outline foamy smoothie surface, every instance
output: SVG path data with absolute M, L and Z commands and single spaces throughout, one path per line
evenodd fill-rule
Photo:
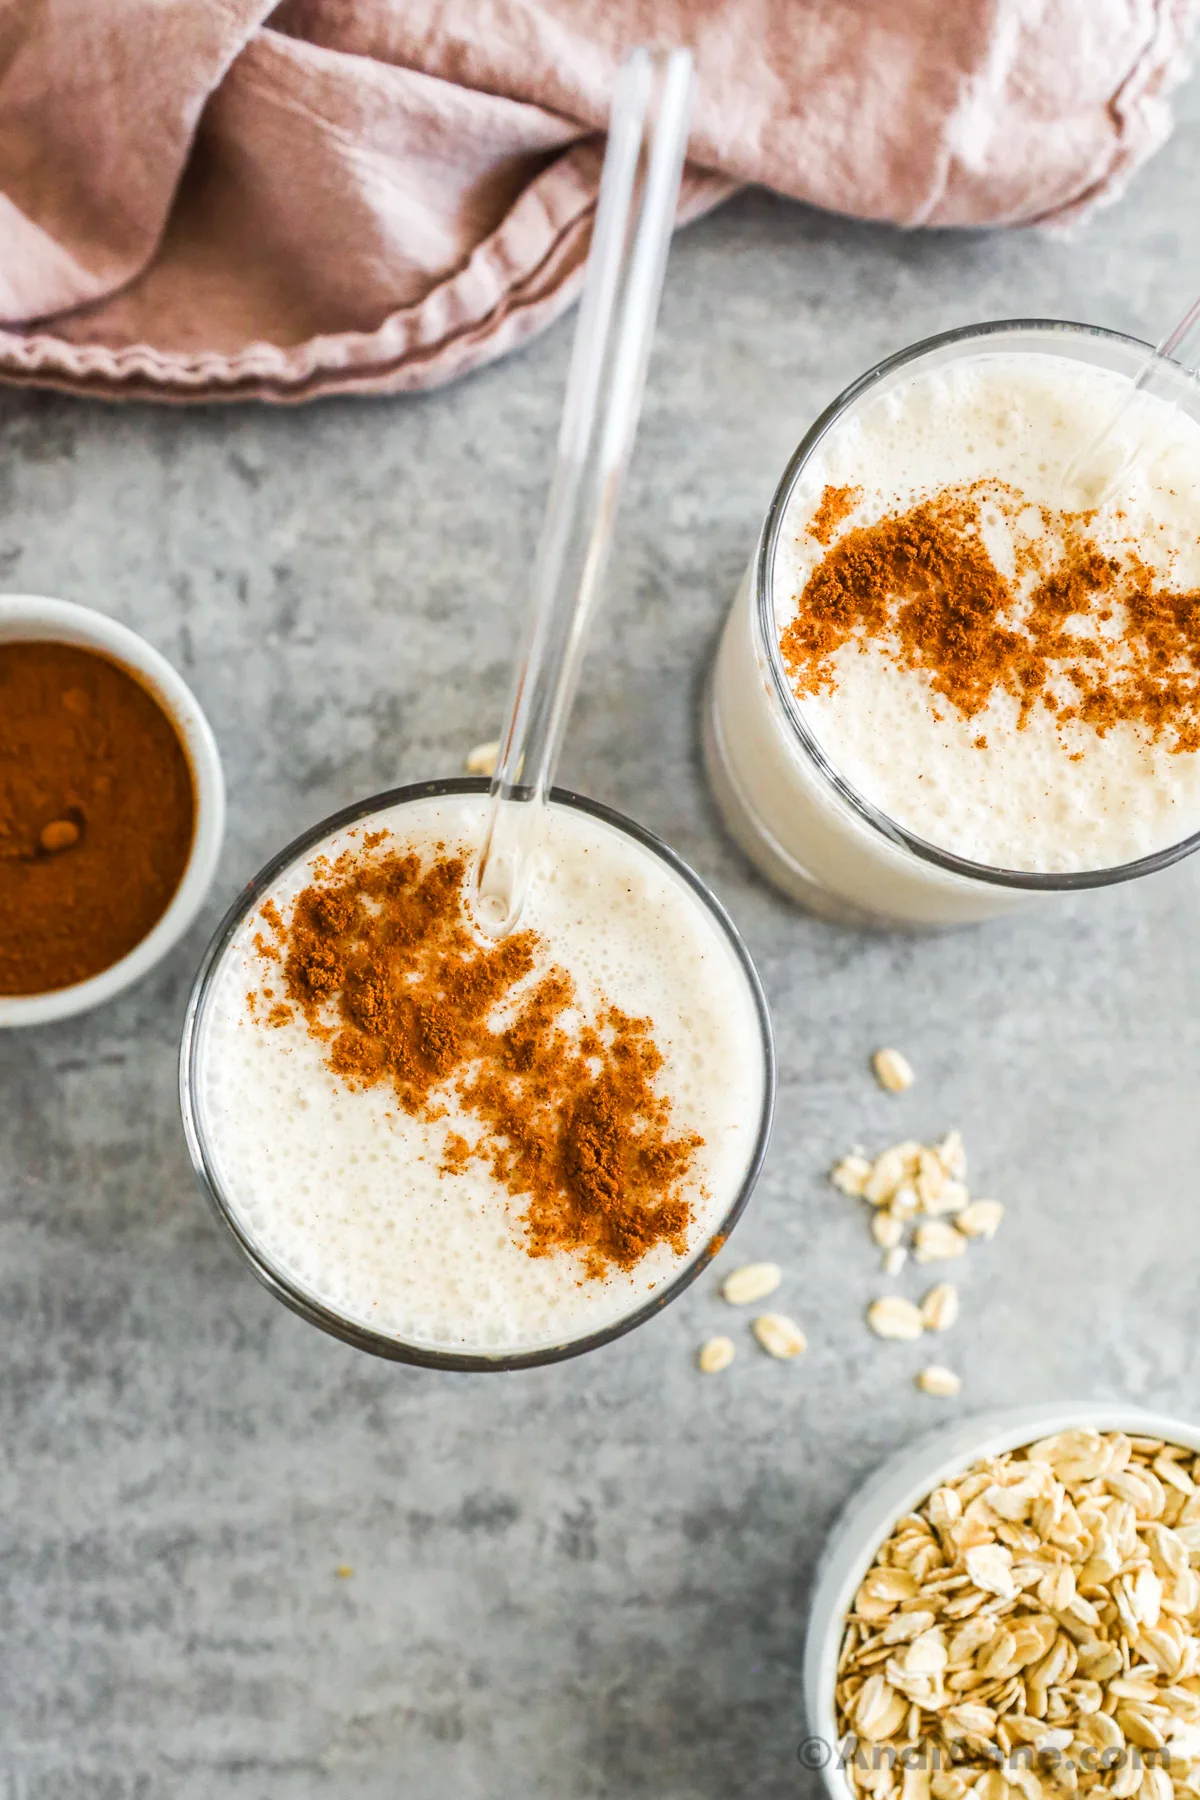
M 959 856 L 995 867 L 1048 873 L 1112 868 L 1166 848 L 1200 830 L 1200 423 L 1156 397 L 1139 396 L 1110 455 L 1137 446 L 1137 459 L 1112 498 L 1095 508 L 1063 492 L 1063 472 L 1074 453 L 1098 433 L 1130 385 L 1122 376 L 1057 354 L 1013 353 L 975 355 L 916 375 L 852 409 L 825 435 L 791 493 L 777 548 L 772 599 L 784 668 L 810 728 L 835 768 L 863 798 L 918 836 Z
M 706 1248 L 741 1188 L 757 1146 L 767 1074 L 755 994 L 723 929 L 696 892 L 659 858 L 615 827 L 576 809 L 552 805 L 518 929 L 498 945 L 475 926 L 470 900 L 487 796 L 467 795 L 407 801 L 330 838 L 292 867 L 236 929 L 213 975 L 196 1032 L 194 1088 L 210 1166 L 229 1209 L 261 1258 L 304 1294 L 359 1326 L 417 1347 L 488 1355 L 541 1349 L 600 1331 L 643 1306 Z

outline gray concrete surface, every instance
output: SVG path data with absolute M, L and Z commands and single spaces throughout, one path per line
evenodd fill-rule
M 348 799 L 395 781 L 449 772 L 496 720 L 548 469 L 569 327 L 455 389 L 413 401 L 325 405 L 304 412 L 115 410 L 33 395 L 0 394 L 0 582 L 96 603 L 143 631 L 184 669 L 208 708 L 227 761 L 232 803 L 229 839 L 205 921 L 163 969 L 122 1001 L 86 1020 L 0 1040 L 0 1531 L 0 1796 L 8 1800 L 733 1800 L 815 1794 L 795 1760 L 806 1587 L 819 1538 L 845 1497 L 885 1450 L 951 1412 L 1037 1398 L 1121 1395 L 1195 1413 L 1200 1138 L 1200 865 L 985 929 L 922 941 L 870 939 L 807 920 L 757 882 L 719 832 L 697 768 L 696 696 L 713 640 L 779 468 L 812 413 L 873 359 L 929 332 L 991 315 L 1073 315 L 1153 334 L 1200 283 L 1194 224 L 1200 93 L 1190 88 L 1177 137 L 1120 204 L 1077 236 L 902 236 L 749 194 L 678 241 L 611 589 L 586 674 L 564 773 L 573 784 L 646 820 L 712 880 L 745 930 L 775 1010 L 782 1077 L 777 1131 L 763 1180 L 726 1259 L 776 1257 L 812 1349 L 798 1365 L 773 1365 L 749 1345 L 720 1380 L 696 1376 L 694 1346 L 730 1321 L 709 1276 L 653 1324 L 588 1359 L 514 1377 L 443 1376 L 375 1363 L 317 1334 L 262 1293 L 220 1237 L 193 1188 L 176 1116 L 173 1057 L 186 992 L 206 936 L 240 881 L 288 836 Z M 966 1378 L 954 1407 L 913 1391 L 921 1347 L 877 1343 L 861 1323 L 879 1279 L 862 1217 L 821 1180 L 835 1152 L 954 1125 L 964 1128 L 981 1185 L 1009 1203 L 1003 1235 L 962 1269 L 963 1319 L 944 1349 Z M 921 1080 L 899 1100 L 875 1090 L 865 1059 L 882 1040 L 907 1049 Z

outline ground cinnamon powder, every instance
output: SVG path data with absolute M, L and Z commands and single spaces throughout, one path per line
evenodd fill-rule
M 655 1090 L 662 1061 L 650 1021 L 605 1005 L 594 1019 L 582 1018 L 575 984 L 532 930 L 520 930 L 498 943 L 483 939 L 471 923 L 466 896 L 469 865 L 464 855 L 441 850 L 430 862 L 373 834 L 331 864 L 321 864 L 286 916 L 264 907 L 259 945 L 272 1007 L 264 1023 L 283 1024 L 298 1014 L 324 1046 L 328 1068 L 351 1088 L 389 1086 L 407 1114 L 432 1121 L 445 1116 L 453 1101 L 477 1130 L 472 1142 L 461 1132 L 449 1132 L 442 1167 L 452 1173 L 477 1160 L 523 1207 L 524 1244 L 532 1256 L 576 1251 L 588 1277 L 635 1266 L 656 1243 L 684 1252 L 693 1209 L 680 1190 L 703 1138 L 672 1127 L 670 1103 Z
M 828 545 L 843 520 L 853 509 L 861 497 L 861 489 L 849 486 L 825 485 L 822 497 L 807 526 L 808 533 L 824 546 Z
M 1200 592 L 1170 592 L 1142 561 L 1132 540 L 1113 555 L 1090 536 L 1094 515 L 1031 508 L 1023 496 L 996 482 L 945 489 L 910 509 L 842 532 L 797 595 L 797 614 L 781 633 L 780 651 L 800 696 L 834 686 L 834 655 L 848 642 L 877 647 L 901 666 L 924 671 L 932 688 L 968 718 L 982 711 L 1000 690 L 1017 698 L 1021 725 L 1036 705 L 1102 733 L 1119 722 L 1132 722 L 1176 752 L 1200 749 Z M 1017 548 L 1013 577 L 1001 573 L 988 550 L 985 527 L 1000 522 Z M 844 517 L 847 490 L 827 488 L 815 516 L 823 526 Z
M 191 770 L 176 731 L 155 699 L 130 673 L 99 653 L 57 642 L 0 642 L 0 995 L 25 995 L 60 989 L 106 970 L 140 942 L 165 911 L 182 878 L 192 843 L 195 805 Z

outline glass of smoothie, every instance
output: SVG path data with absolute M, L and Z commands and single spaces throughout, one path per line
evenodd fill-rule
M 651 1317 L 687 1286 L 718 1250 L 746 1203 L 765 1153 L 775 1088 L 772 1037 L 763 993 L 745 947 L 718 900 L 673 852 L 637 824 L 592 801 L 554 790 L 517 929 L 499 940 L 477 921 L 474 879 L 488 816 L 488 782 L 464 778 L 399 789 L 334 815 L 280 853 L 239 898 L 213 942 L 190 999 L 179 1071 L 185 1136 L 204 1191 L 254 1273 L 287 1305 L 334 1336 L 388 1358 L 452 1369 L 515 1369 L 588 1351 Z
M 426 783 L 369 799 L 318 826 L 270 863 L 231 912 L 210 952 L 190 1002 L 181 1061 L 181 1100 L 189 1146 L 204 1188 L 253 1269 L 283 1301 L 326 1330 L 379 1355 L 457 1369 L 515 1368 L 587 1351 L 646 1319 L 686 1286 L 721 1245 L 748 1198 L 765 1151 L 775 1086 L 771 1034 L 761 988 L 742 942 L 716 899 L 678 857 L 632 821 L 551 786 L 635 430 L 685 149 L 693 70 L 688 52 L 640 49 L 629 54 L 618 78 L 556 459 L 494 778 Z
M 1021 908 L 1054 892 L 1099 887 L 1164 868 L 1200 844 L 1200 396 L 1185 370 L 1165 363 L 1120 415 L 1109 454 L 1124 471 L 1112 494 L 1097 502 L 1063 478 L 1074 456 L 1106 428 L 1149 354 L 1144 343 L 1085 325 L 1030 320 L 980 325 L 933 338 L 895 355 L 857 380 L 812 425 L 784 472 L 718 648 L 703 728 L 709 780 L 731 833 L 768 879 L 818 914 L 864 926 L 918 928 L 964 923 Z

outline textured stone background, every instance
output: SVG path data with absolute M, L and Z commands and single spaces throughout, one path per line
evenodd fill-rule
M 762 1184 L 725 1260 L 777 1257 L 812 1350 L 798 1365 L 773 1365 L 749 1345 L 720 1380 L 696 1376 L 694 1346 L 730 1319 L 708 1276 L 656 1322 L 589 1359 L 514 1377 L 441 1376 L 375 1363 L 327 1340 L 273 1303 L 236 1261 L 194 1192 L 175 1110 L 174 1053 L 186 992 L 207 934 L 240 882 L 284 840 L 334 807 L 385 784 L 448 772 L 497 719 L 551 452 L 571 327 L 453 390 L 417 400 L 268 411 L 151 412 L 0 392 L 0 582 L 95 603 L 144 632 L 186 672 L 209 710 L 231 777 L 231 825 L 217 888 L 191 940 L 135 993 L 86 1020 L 0 1040 L 0 1531 L 0 1793 L 4 1800 L 584 1800 L 764 1800 L 816 1790 L 796 1764 L 799 1662 L 809 1567 L 826 1524 L 882 1452 L 950 1412 L 1023 1399 L 1115 1394 L 1195 1412 L 1200 865 L 1011 922 L 926 941 L 869 939 L 807 920 L 759 884 L 721 836 L 697 770 L 697 694 L 714 637 L 782 462 L 811 415 L 866 364 L 924 334 L 984 317 L 1078 316 L 1155 336 L 1200 282 L 1194 223 L 1200 92 L 1190 88 L 1175 139 L 1122 203 L 1073 239 L 975 234 L 906 237 L 749 194 L 679 239 L 611 586 L 574 721 L 565 779 L 647 821 L 713 881 L 745 931 L 775 1009 L 782 1079 L 777 1131 Z M 959 1123 L 981 1182 L 1011 1208 L 1003 1235 L 962 1269 L 963 1319 L 945 1348 L 966 1378 L 955 1408 L 912 1390 L 922 1348 L 873 1341 L 860 1319 L 880 1280 L 861 1216 L 821 1180 L 835 1152 Z M 865 1058 L 889 1039 L 913 1056 L 921 1081 L 901 1100 L 876 1091 Z

